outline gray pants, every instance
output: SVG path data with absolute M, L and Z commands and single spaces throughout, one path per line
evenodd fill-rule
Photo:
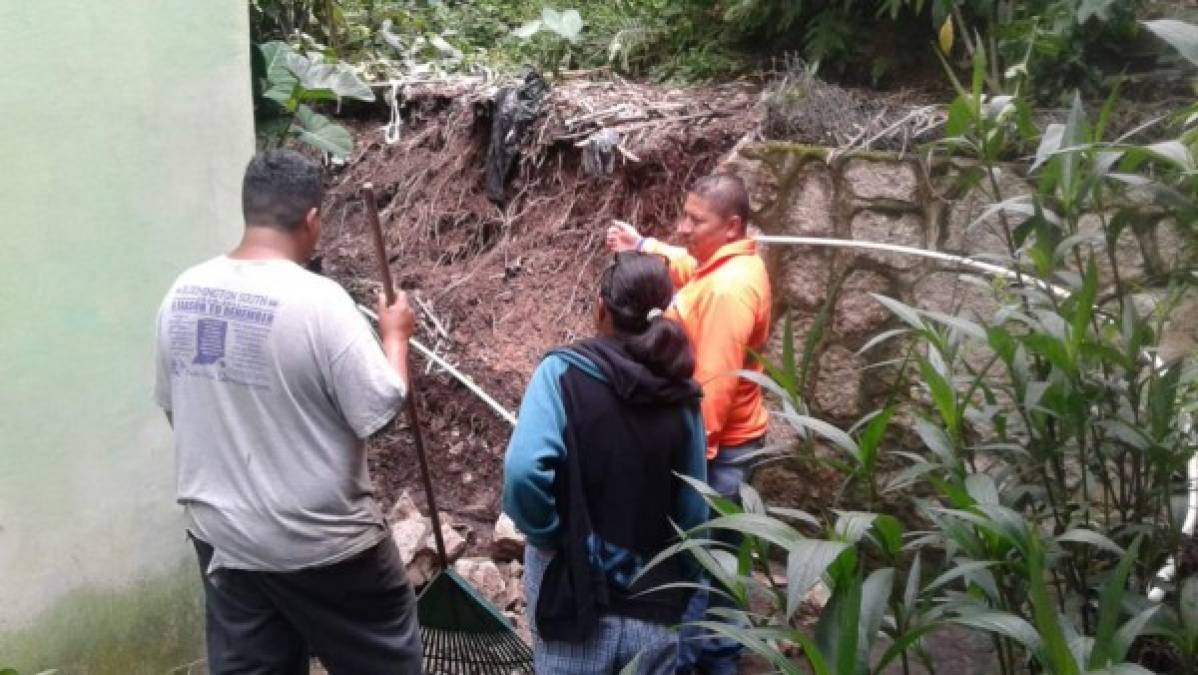
M 205 593 L 208 666 L 211 675 L 308 675 L 310 656 L 316 656 L 331 675 L 366 675 L 419 674 L 423 665 L 416 618 L 415 599 L 393 541 L 389 538 L 348 560 L 329 566 L 282 573 L 221 569 L 205 574 L 214 550 L 206 543 L 194 538 Z
M 524 575 L 526 602 L 534 640 L 534 668 L 537 675 L 614 675 L 639 657 L 637 675 L 668 675 L 673 672 L 678 648 L 678 634 L 665 626 L 633 618 L 603 613 L 594 632 L 585 642 L 577 644 L 565 642 L 542 640 L 536 631 L 535 610 L 544 573 L 553 554 L 530 544 L 526 547 Z

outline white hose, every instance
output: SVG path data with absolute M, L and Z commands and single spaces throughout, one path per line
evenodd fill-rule
M 461 383 L 469 390 L 477 396 L 510 425 L 514 427 L 516 423 L 516 416 L 504 407 L 469 378 L 430 349 L 415 339 L 410 337 L 409 343 L 420 353 Z M 378 316 L 374 311 L 363 305 L 357 304 L 359 311 L 377 324 Z
M 846 248 L 881 251 L 929 258 L 973 268 L 995 276 L 1028 282 L 1059 297 L 1068 296 L 1067 290 L 1038 279 L 1031 278 L 1004 267 L 972 258 L 906 246 L 868 241 L 813 237 L 762 235 L 752 237 L 756 241 L 764 244 L 805 245 L 838 248 Z

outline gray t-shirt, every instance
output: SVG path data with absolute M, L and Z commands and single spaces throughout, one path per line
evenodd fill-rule
M 387 534 L 368 474 L 363 440 L 389 421 L 402 403 L 406 387 L 384 355 L 374 334 L 345 291 L 333 282 L 285 260 L 236 260 L 222 256 L 191 268 L 180 276 L 165 297 L 157 320 L 157 404 L 172 414 L 177 454 L 177 496 L 187 513 L 191 532 L 215 548 L 212 566 L 263 571 L 286 571 L 336 563 L 374 545 Z

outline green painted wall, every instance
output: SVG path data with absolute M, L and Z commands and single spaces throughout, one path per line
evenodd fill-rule
M 151 401 L 153 325 L 157 305 L 173 277 L 186 266 L 230 247 L 240 231 L 239 191 L 241 171 L 253 150 L 246 0 L 6 0 L 0 3 L 0 47 L 5 73 L 0 91 L 0 418 L 0 667 L 60 667 L 63 673 L 161 673 L 202 657 L 198 578 L 184 539 L 180 509 L 173 503 L 173 456 L 169 427 Z

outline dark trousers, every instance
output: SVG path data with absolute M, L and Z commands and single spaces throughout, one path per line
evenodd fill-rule
M 213 675 L 307 675 L 310 656 L 316 656 L 331 675 L 405 675 L 421 673 L 422 659 L 414 596 L 394 544 L 390 538 L 348 560 L 329 566 L 282 573 L 221 569 L 206 573 L 214 549 L 206 543 L 193 538 L 200 566 L 206 603 L 206 629 L 209 672 Z

